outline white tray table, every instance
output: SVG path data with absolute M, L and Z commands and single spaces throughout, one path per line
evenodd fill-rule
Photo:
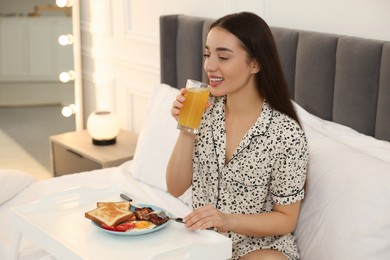
M 230 239 L 213 231 L 188 231 L 183 224 L 172 221 L 164 228 L 155 232 L 138 236 L 120 236 L 109 234 L 101 230 L 90 221 L 84 217 L 84 213 L 96 207 L 96 201 L 120 201 L 120 191 L 114 189 L 98 190 L 82 187 L 78 187 L 45 197 L 33 203 L 13 208 L 13 220 L 16 228 L 39 246 L 58 259 L 198 259 L 227 259 L 231 257 L 232 244 Z

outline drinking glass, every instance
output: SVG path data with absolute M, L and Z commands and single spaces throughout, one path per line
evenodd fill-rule
M 191 79 L 188 79 L 186 85 L 186 89 L 184 105 L 180 113 L 178 122 L 177 129 L 183 130 L 190 133 L 195 134 L 197 133 L 205 108 L 209 96 L 210 90 L 210 86 L 206 83 Z

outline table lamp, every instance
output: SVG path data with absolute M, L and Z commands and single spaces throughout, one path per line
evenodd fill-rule
M 90 114 L 87 121 L 87 130 L 92 139 L 93 144 L 101 146 L 107 145 L 111 145 L 116 143 L 116 138 L 118 135 L 120 130 L 120 126 L 118 117 L 113 113 L 109 111 L 98 111 Z

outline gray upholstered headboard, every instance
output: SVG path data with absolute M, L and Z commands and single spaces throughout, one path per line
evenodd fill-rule
M 283 68 L 293 99 L 311 113 L 325 119 L 349 126 L 362 133 L 373 136 L 379 139 L 390 141 L 390 42 L 385 42 L 361 38 L 281 28 L 271 27 L 279 52 Z M 212 19 L 180 15 L 168 15 L 160 17 L 161 71 L 161 82 L 177 88 L 183 87 L 187 78 L 207 80 L 203 70 L 203 53 L 205 38 Z

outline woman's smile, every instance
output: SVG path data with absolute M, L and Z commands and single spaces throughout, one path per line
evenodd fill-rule
M 209 85 L 210 83 L 210 86 L 214 88 L 221 84 L 223 82 L 224 78 L 222 77 L 209 76 L 210 81 Z

